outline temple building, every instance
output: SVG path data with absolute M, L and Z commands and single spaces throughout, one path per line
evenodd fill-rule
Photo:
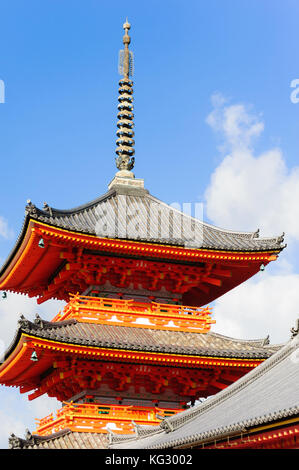
M 28 200 L 23 227 L 14 248 L 0 271 L 0 290 L 36 297 L 38 304 L 53 298 L 66 301 L 65 308 L 48 322 L 37 315 L 34 322 L 20 316 L 16 334 L 0 367 L 0 384 L 18 388 L 32 400 L 43 395 L 57 398 L 62 405 L 55 415 L 51 414 L 38 420 L 37 428 L 22 438 L 11 435 L 10 446 L 14 448 L 104 448 L 122 445 L 134 446 L 134 439 L 144 436 L 154 445 L 161 439 L 161 445 L 177 445 L 177 438 L 167 441 L 167 432 L 180 429 L 183 434 L 186 422 L 200 410 L 206 410 L 216 397 L 222 397 L 238 383 L 246 384 L 255 373 L 280 353 L 281 345 L 271 345 L 268 339 L 240 340 L 212 332 L 214 321 L 210 303 L 253 276 L 277 258 L 283 247 L 283 236 L 265 238 L 259 237 L 259 231 L 239 232 L 217 228 L 176 209 L 153 196 L 145 187 L 143 179 L 136 178 L 132 171 L 134 167 L 133 60 L 129 37 L 130 23 L 124 23 L 123 49 L 120 53 L 119 70 L 123 77 L 119 83 L 116 162 L 117 172 L 108 186 L 107 192 L 93 201 L 70 210 L 58 210 L 46 204 L 40 209 Z M 215 426 L 222 429 L 215 412 Z M 199 399 L 206 399 L 198 408 L 195 404 Z
M 299 405 L 298 394 L 299 372 L 299 321 L 296 328 L 292 328 L 292 337 L 285 345 L 272 356 L 239 380 L 214 396 L 172 418 L 166 418 L 157 427 L 139 427 L 137 435 L 111 436 L 110 443 L 110 448 L 117 449 L 218 449 L 299 449 Z

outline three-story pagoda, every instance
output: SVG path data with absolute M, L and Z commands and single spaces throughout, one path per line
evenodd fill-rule
M 239 340 L 211 332 L 212 312 L 208 304 L 256 274 L 279 255 L 284 237 L 260 238 L 258 231 L 247 233 L 219 229 L 179 211 L 155 198 L 144 187 L 144 181 L 134 177 L 134 141 L 133 84 L 130 77 L 133 71 L 133 56 L 130 50 L 129 22 L 124 23 L 123 50 L 120 55 L 119 103 L 116 158 L 117 172 L 104 195 L 91 202 L 70 210 L 58 210 L 46 204 L 41 210 L 28 200 L 23 228 L 12 252 L 0 272 L 0 289 L 37 298 L 38 304 L 53 298 L 66 301 L 66 307 L 49 322 L 37 316 L 34 322 L 21 316 L 17 333 L 0 367 L 0 384 L 15 386 L 31 400 L 45 394 L 63 402 L 56 416 L 51 415 L 39 420 L 37 429 L 25 439 L 11 437 L 12 447 L 106 447 L 108 432 L 123 434 L 138 432 L 138 425 L 155 425 L 167 416 L 178 413 L 200 398 L 210 396 L 223 389 L 257 366 L 278 349 L 266 340 Z

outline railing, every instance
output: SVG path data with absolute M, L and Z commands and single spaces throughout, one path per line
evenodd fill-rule
M 81 322 L 97 323 L 116 324 L 124 326 L 146 327 L 160 329 L 188 331 L 195 331 L 204 333 L 208 332 L 215 321 L 211 319 L 212 312 L 210 307 L 198 307 L 156 303 L 157 302 L 146 303 L 138 302 L 132 299 L 128 300 L 110 299 L 97 297 L 74 295 L 70 295 L 71 299 L 62 312 L 55 317 L 52 321 L 60 321 L 73 318 Z
M 55 418 L 53 413 L 41 419 L 36 419 L 37 427 L 35 434 L 42 436 L 68 428 L 73 431 L 82 432 L 96 432 L 107 433 L 109 426 L 115 432 L 121 434 L 134 432 L 134 423 L 142 425 L 155 425 L 159 424 L 162 418 L 183 411 L 182 409 L 169 409 L 149 407 L 121 406 L 116 406 L 92 404 L 80 404 L 66 403 L 62 408 L 58 410 Z

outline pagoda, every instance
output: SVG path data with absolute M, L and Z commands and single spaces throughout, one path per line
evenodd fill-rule
M 144 180 L 136 178 L 132 171 L 134 166 L 133 61 L 129 37 L 130 23 L 124 23 L 123 49 L 120 53 L 119 70 L 123 77 L 119 83 L 116 164 L 118 170 L 108 187 L 108 191 L 93 201 L 70 210 L 58 210 L 45 203 L 41 210 L 28 200 L 22 230 L 12 251 L 0 272 L 0 289 L 37 298 L 38 304 L 53 298 L 67 302 L 64 309 L 47 322 L 38 316 L 32 322 L 21 316 L 15 337 L 0 367 L 0 384 L 17 387 L 32 400 L 44 394 L 58 399 L 62 404 L 57 413 L 38 420 L 37 429 L 22 439 L 12 436 L 12 447 L 53 447 L 57 446 L 107 448 L 109 433 L 123 435 L 136 433 L 141 425 L 156 426 L 166 417 L 174 415 L 193 405 L 196 400 L 213 395 L 236 381 L 277 351 L 278 346 L 270 345 L 268 338 L 257 340 L 239 340 L 211 332 L 212 311 L 208 304 L 253 276 L 278 257 L 283 247 L 283 236 L 262 238 L 257 231 L 245 233 L 217 228 L 176 209 L 154 197 L 144 186 Z

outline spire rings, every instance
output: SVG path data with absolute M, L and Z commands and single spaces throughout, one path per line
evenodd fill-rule
M 133 53 L 129 51 L 128 46 L 130 43 L 130 37 L 128 34 L 128 30 L 130 29 L 130 25 L 127 20 L 123 26 L 125 30 L 125 34 L 123 38 L 124 50 L 120 51 L 119 58 L 119 72 L 125 76 L 119 80 L 118 114 L 117 115 L 118 120 L 117 125 L 118 129 L 116 133 L 118 138 L 117 138 L 116 143 L 117 147 L 115 151 L 117 155 L 116 160 L 116 166 L 120 171 L 124 170 L 129 171 L 134 167 L 134 162 L 135 160 L 133 156 L 135 154 L 134 145 L 135 145 L 133 127 L 134 129 L 133 98 L 133 82 L 129 77 L 133 71 Z

